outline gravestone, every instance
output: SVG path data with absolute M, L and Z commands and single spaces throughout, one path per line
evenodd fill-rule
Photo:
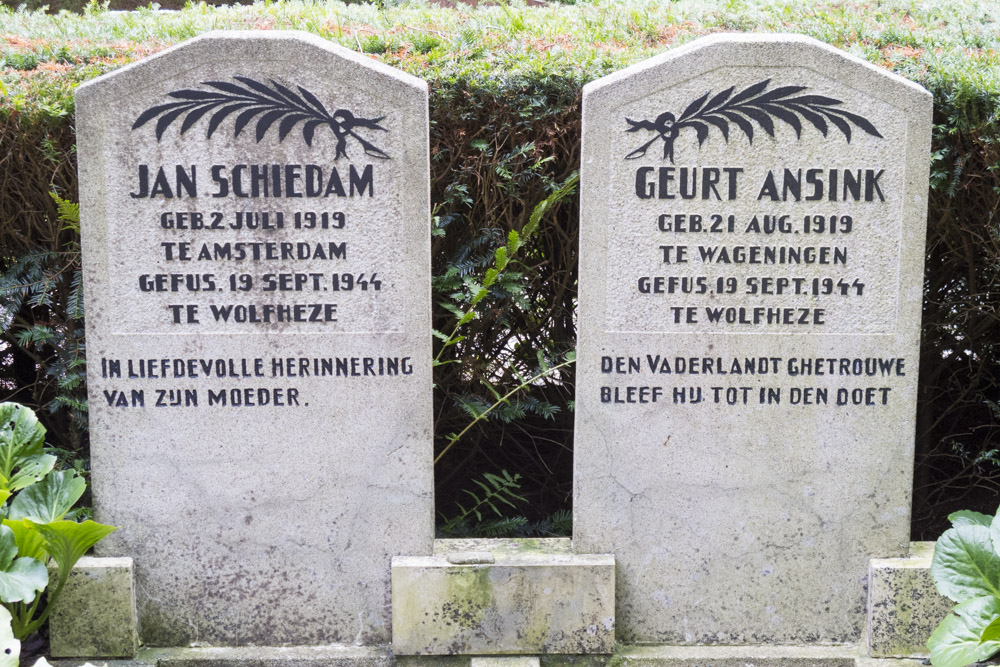
M 148 645 L 376 644 L 389 641 L 390 560 L 394 554 L 430 554 L 433 536 L 427 86 L 420 80 L 302 32 L 235 32 L 204 35 L 80 87 L 77 112 L 95 512 L 99 520 L 121 528 L 100 546 L 100 554 L 134 557 L 142 640 Z
M 620 642 L 686 644 L 853 643 L 862 635 L 868 558 L 907 553 L 932 97 L 920 87 L 808 37 L 711 36 L 591 83 L 584 89 L 578 371 L 575 453 L 574 549 L 615 555 L 617 564 L 617 629 Z

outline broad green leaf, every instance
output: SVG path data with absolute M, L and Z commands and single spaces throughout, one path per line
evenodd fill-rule
M 47 563 L 48 557 L 43 544 L 41 536 L 27 520 L 12 520 L 8 519 L 3 521 L 3 525 L 11 530 L 14 535 L 19 555 L 23 557 L 29 557 Z
M 994 517 L 978 512 L 967 510 L 961 510 L 948 515 L 948 519 L 952 524 L 953 527 L 959 527 L 965 525 L 980 525 L 990 527 L 993 521 Z
M 70 521 L 56 521 L 49 523 L 36 523 L 32 522 L 35 528 L 41 535 L 45 548 L 58 565 L 60 578 L 66 577 L 78 560 L 96 543 L 118 528 L 105 525 L 88 520 L 82 523 L 77 523 Z
M 12 617 L 9 611 L 5 607 L 0 607 L 0 667 L 18 667 L 20 651 L 20 641 L 15 638 L 12 629 Z
M 939 592 L 950 599 L 960 603 L 986 595 L 1000 596 L 1000 557 L 994 552 L 989 529 L 980 525 L 966 525 L 947 530 L 937 541 L 931 567 L 931 573 Z
M 45 429 L 38 421 L 33 411 L 19 404 L 8 402 L 0 404 L 0 488 L 10 489 L 9 482 L 16 472 L 25 462 L 43 454 Z
M 18 554 L 18 549 L 13 531 L 9 527 L 0 525 L 0 570 L 5 570 L 9 568 Z
M 987 659 L 1000 649 L 1000 641 L 979 642 L 984 630 L 1000 613 L 1000 600 L 992 596 L 985 596 L 970 600 L 959 605 L 940 623 L 928 640 L 927 645 L 930 652 L 931 663 L 936 667 L 963 667 Z
M 48 584 L 48 572 L 46 566 L 39 561 L 31 558 L 21 557 L 13 561 L 8 568 L 0 571 L 0 601 L 7 603 L 23 601 L 29 603 L 33 601 L 37 592 L 44 590 Z
M 990 641 L 1000 641 L 1000 616 L 998 616 L 984 629 L 980 637 L 980 643 L 984 643 Z
M 1000 518 L 993 518 L 990 525 L 990 529 L 992 544 L 994 549 L 994 553 L 1000 557 Z M 998 516 L 1000 516 L 1000 509 L 998 509 Z
M 17 491 L 41 481 L 53 468 L 57 460 L 55 456 L 47 454 L 41 454 L 23 459 L 20 463 L 17 471 L 12 474 L 7 486 L 12 491 Z
M 46 523 L 59 520 L 67 513 L 82 495 L 87 487 L 85 481 L 72 470 L 52 472 L 40 482 L 21 491 L 11 503 L 9 519 L 29 519 L 37 524 Z

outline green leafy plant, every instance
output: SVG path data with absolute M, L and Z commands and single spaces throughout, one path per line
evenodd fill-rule
M 505 516 L 502 505 L 517 510 L 519 505 L 529 501 L 518 493 L 521 488 L 521 475 L 502 470 L 500 474 L 484 473 L 481 480 L 473 479 L 474 488 L 462 488 L 461 495 L 470 499 L 465 502 L 468 506 L 456 501 L 459 513 L 449 518 L 442 513 L 442 522 L 439 532 L 440 537 L 451 538 L 479 537 L 484 538 L 539 537 L 561 536 L 569 534 L 572 526 L 572 513 L 567 510 L 559 510 L 534 523 L 521 515 Z
M 933 632 L 927 643 L 932 664 L 936 667 L 960 667 L 985 660 L 1000 651 L 1000 509 L 996 517 L 972 511 L 959 511 L 948 516 L 953 526 L 937 540 L 931 570 L 938 591 L 958 604 Z
M 6 360 L 14 372 L 19 391 L 10 398 L 35 405 L 38 410 L 49 413 L 50 425 L 57 424 L 59 443 L 64 449 L 79 451 L 87 429 L 86 380 L 84 335 L 84 310 L 79 238 L 79 205 L 52 193 L 48 193 L 57 210 L 57 221 L 69 239 L 59 251 L 30 250 L 7 265 L 0 257 L 0 309 L 0 344 L 6 345 L 9 355 Z
M 0 603 L 10 615 L 13 636 L 19 640 L 38 630 L 44 623 L 60 595 L 74 565 L 93 545 L 117 528 L 89 520 L 78 522 L 73 519 L 72 507 L 86 491 L 86 481 L 74 470 L 54 470 L 57 458 L 44 452 L 45 430 L 32 410 L 16 403 L 1 403 L 0 408 L 0 494 L 4 518 L 0 527 Z M 50 560 L 56 564 L 58 573 L 54 587 L 50 587 L 47 565 Z M 41 610 L 42 594 L 48 587 L 47 602 Z
M 448 348 L 464 340 L 460 332 L 464 326 L 476 318 L 478 305 L 490 294 L 494 286 L 517 281 L 521 275 L 509 270 L 510 264 L 529 238 L 537 231 L 543 216 L 562 200 L 575 192 L 579 179 L 578 173 L 574 172 L 554 191 L 534 207 L 528 221 L 520 231 L 510 230 L 506 244 L 499 247 L 494 252 L 492 266 L 487 267 L 480 281 L 470 274 L 460 277 L 465 289 L 452 292 L 451 297 L 462 305 L 446 302 L 440 304 L 455 315 L 456 321 L 450 335 L 434 329 L 433 333 L 442 343 L 434 360 L 435 365 L 447 364 L 441 359 Z M 495 400 L 490 404 L 469 400 L 460 401 L 463 408 L 473 419 L 461 431 L 447 435 L 447 443 L 433 461 L 436 465 L 462 436 L 488 415 L 503 406 L 509 406 L 511 397 L 552 373 L 575 362 L 575 352 L 569 352 L 560 363 L 551 364 L 545 360 L 543 354 L 538 356 L 540 372 L 529 378 L 518 377 L 520 383 L 502 396 L 490 383 L 483 381 Z M 461 274 L 457 267 L 452 267 L 442 280 L 453 280 Z M 516 416 L 523 416 L 524 405 L 517 405 Z M 506 291 L 516 294 L 517 290 L 508 286 Z M 544 405 L 536 409 L 544 414 Z
M 466 275 L 462 280 L 467 290 L 468 298 L 463 308 L 450 303 L 440 304 L 454 314 L 457 320 L 451 333 L 447 335 L 437 330 L 433 330 L 434 336 L 444 341 L 434 360 L 435 364 L 448 363 L 440 361 L 445 350 L 463 339 L 459 334 L 461 327 L 476 318 L 476 307 L 490 292 L 492 286 L 505 277 L 508 266 L 525 243 L 537 230 L 544 215 L 564 198 L 574 193 L 579 180 L 579 174 L 575 171 L 553 192 L 534 207 L 528 221 L 520 231 L 512 230 L 508 233 L 507 243 L 497 248 L 494 254 L 493 266 L 487 268 L 481 282 L 477 282 L 474 277 Z M 449 277 L 459 275 L 459 270 L 455 268 L 445 274 Z M 460 293 L 452 296 L 456 298 L 462 297 Z
M 500 474 L 484 473 L 482 480 L 472 479 L 478 490 L 464 489 L 462 493 L 470 499 L 471 503 L 466 508 L 462 503 L 456 502 L 460 513 L 444 522 L 441 528 L 441 533 L 446 536 L 465 536 L 471 534 L 470 525 L 474 517 L 478 529 L 474 532 L 496 535 L 507 534 L 527 522 L 523 517 L 508 518 L 504 516 L 498 505 L 502 504 L 516 509 L 515 502 L 528 502 L 516 492 L 520 489 L 520 474 L 511 475 L 504 469 Z M 498 518 L 485 525 L 483 513 L 491 510 Z

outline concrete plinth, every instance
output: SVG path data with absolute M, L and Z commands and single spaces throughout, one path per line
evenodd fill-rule
M 133 658 L 138 650 L 138 632 L 133 577 L 133 563 L 131 558 L 105 558 L 83 557 L 75 565 L 49 617 L 50 650 L 53 657 L 94 658 Z M 53 570 L 49 579 L 54 582 L 57 575 Z
M 870 561 L 868 616 L 868 651 L 872 657 L 922 657 L 928 655 L 926 643 L 931 633 L 954 606 L 953 602 L 937 593 L 930 571 L 934 542 L 911 542 L 910 556 L 906 558 L 874 559 Z
M 611 653 L 615 639 L 615 592 L 613 555 L 572 554 L 568 539 L 545 540 L 438 540 L 433 557 L 394 557 L 392 565 L 392 601 L 393 649 L 396 654 L 480 654 Z

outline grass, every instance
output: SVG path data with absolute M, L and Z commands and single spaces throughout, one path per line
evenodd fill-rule
M 178 11 L 155 11 L 154 6 L 130 12 L 108 11 L 94 1 L 82 14 L 0 8 L 0 113 L 37 111 L 44 115 L 61 116 L 72 111 L 71 90 L 81 82 L 209 30 L 284 29 L 305 30 L 429 80 L 463 78 L 501 87 L 513 81 L 547 75 L 567 77 L 583 83 L 704 34 L 723 31 L 790 32 L 810 35 L 946 94 L 998 95 L 1000 3 L 970 0 L 923 2 L 908 0 L 818 4 L 787 0 L 632 0 L 624 4 L 608 0 L 532 7 L 516 3 L 470 8 L 446 9 L 412 1 L 382 9 L 371 4 L 266 0 L 250 6 L 213 7 L 195 2 Z

